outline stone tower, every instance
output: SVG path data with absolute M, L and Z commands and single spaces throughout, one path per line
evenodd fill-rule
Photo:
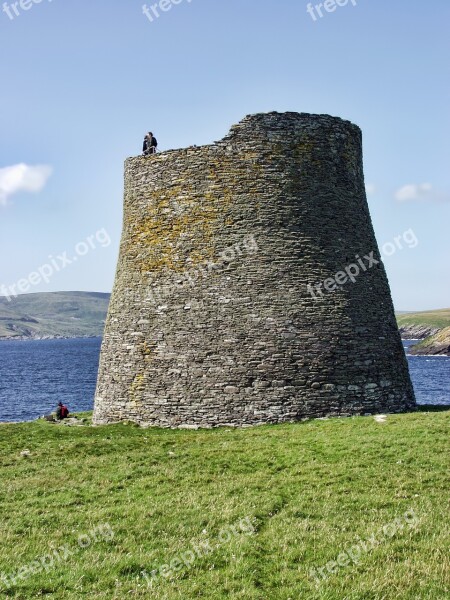
M 277 423 L 311 417 L 406 411 L 415 407 L 414 395 L 396 321 L 387 278 L 379 254 L 366 199 L 362 163 L 361 129 L 351 123 L 331 116 L 290 113 L 272 113 L 247 116 L 219 143 L 127 159 L 125 167 L 124 223 L 117 272 L 103 340 L 93 420 L 97 424 L 129 420 L 145 425 L 184 427 Z

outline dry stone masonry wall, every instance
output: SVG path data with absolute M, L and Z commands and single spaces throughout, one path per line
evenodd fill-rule
M 362 163 L 361 129 L 349 122 L 329 116 L 292 113 L 269 113 L 245 117 L 217 144 L 164 152 L 153 156 L 131 158 L 126 161 L 124 219 L 119 261 L 104 335 L 95 401 L 94 422 L 98 424 L 129 420 L 142 424 L 172 427 L 240 426 L 293 421 L 302 418 L 403 411 L 415 408 L 414 395 L 396 321 L 387 278 L 379 254 L 366 199 Z M 342 285 L 343 275 L 337 277 L 339 285 L 316 286 L 357 262 L 357 257 L 368 267 Z M 377 261 L 368 266 L 369 254 Z

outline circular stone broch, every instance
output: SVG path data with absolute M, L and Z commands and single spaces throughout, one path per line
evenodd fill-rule
M 93 420 L 98 424 L 127 420 L 165 427 L 201 427 L 276 423 L 314 417 L 405 411 L 415 407 L 414 395 L 394 313 L 388 282 L 375 238 L 365 193 L 360 128 L 347 121 L 326 115 L 271 113 L 247 116 L 219 143 L 127 159 L 125 169 L 125 194 L 123 230 L 118 267 L 103 340 Z

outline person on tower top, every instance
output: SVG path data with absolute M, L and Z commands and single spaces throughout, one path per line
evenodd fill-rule
M 148 155 L 156 153 L 157 143 L 157 141 L 152 132 L 150 132 L 145 136 L 143 144 L 143 153 L 144 155 Z

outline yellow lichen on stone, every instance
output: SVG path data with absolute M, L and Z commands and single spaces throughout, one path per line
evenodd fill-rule
M 202 194 L 189 188 L 176 185 L 163 191 L 153 190 L 148 192 L 148 203 L 143 217 L 137 218 L 135 214 L 125 216 L 125 226 L 127 233 L 125 240 L 125 252 L 139 252 L 139 267 L 141 272 L 159 271 L 164 269 L 174 272 L 181 272 L 207 260 L 213 260 L 216 252 L 215 231 L 226 219 L 226 208 L 234 200 L 230 189 L 211 184 L 212 189 L 208 189 Z M 187 240 L 191 242 L 190 251 L 182 250 Z M 217 188 L 222 188 L 222 194 Z
M 155 344 L 149 345 L 145 340 L 139 348 L 140 351 L 144 357 L 144 358 L 148 359 L 152 354 L 155 349 L 156 345 Z
M 143 373 L 139 373 L 135 375 L 135 376 L 131 385 L 129 395 L 129 403 L 133 405 L 137 405 L 138 403 L 142 401 L 143 393 L 145 389 L 145 385 L 146 377 Z

